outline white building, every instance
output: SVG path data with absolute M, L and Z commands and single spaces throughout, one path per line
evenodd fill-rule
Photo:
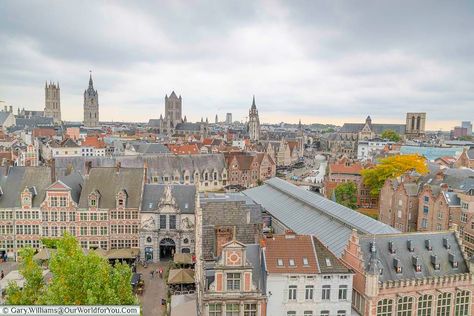
M 307 235 L 297 235 L 292 232 L 288 232 L 284 235 L 276 235 L 271 238 L 267 238 L 265 247 L 263 251 L 265 267 L 267 274 L 266 288 L 268 300 L 267 305 L 267 315 L 276 316 L 308 316 L 331 315 L 338 316 L 351 315 L 352 282 L 353 272 L 340 262 L 333 253 L 328 250 L 317 238 Z
M 372 156 L 383 149 L 386 145 L 393 142 L 387 140 L 377 139 L 373 139 L 371 140 L 362 140 L 358 142 L 357 151 L 357 159 L 361 161 L 371 160 Z

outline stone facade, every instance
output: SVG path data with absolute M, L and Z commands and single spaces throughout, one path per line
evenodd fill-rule
M 99 109 L 98 94 L 97 90 L 94 90 L 92 77 L 90 76 L 89 84 L 88 89 L 84 91 L 84 119 L 83 123 L 85 127 L 99 127 Z
M 425 132 L 426 114 L 427 113 L 407 113 L 406 118 L 406 129 L 405 133 L 407 138 L 413 138 L 417 137 L 424 136 Z
M 60 92 L 59 83 L 55 84 L 50 82 L 45 84 L 45 101 L 44 116 L 48 117 L 52 117 L 55 123 L 61 123 L 61 117 L 60 96 Z
M 194 253 L 195 227 L 195 215 L 194 217 L 196 194 L 196 188 L 192 185 L 173 185 L 145 184 L 143 199 L 141 210 L 140 245 L 140 252 L 141 258 L 150 261 L 156 262 L 160 260 L 172 258 L 173 253 Z

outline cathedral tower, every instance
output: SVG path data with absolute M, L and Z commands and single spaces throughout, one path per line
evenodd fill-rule
M 92 77 L 90 76 L 88 89 L 84 91 L 84 123 L 83 121 L 85 127 L 99 127 L 99 110 L 98 95 L 97 90 L 94 90 Z
M 177 96 L 173 90 L 171 94 L 168 98 L 167 94 L 165 97 L 165 121 L 169 122 L 173 128 L 177 126 L 175 125 L 182 122 L 182 100 L 181 96 Z
M 52 117 L 55 123 L 61 122 L 60 96 L 60 92 L 59 83 L 55 84 L 50 82 L 49 85 L 46 81 L 45 88 L 45 100 L 44 117 Z
M 253 141 L 259 141 L 260 137 L 260 125 L 258 111 L 256 107 L 255 101 L 255 97 L 254 95 L 251 108 L 249 112 L 248 133 L 249 131 L 250 140 Z

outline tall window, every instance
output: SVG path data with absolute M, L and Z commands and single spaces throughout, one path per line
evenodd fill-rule
M 176 215 L 170 215 L 169 218 L 169 228 L 172 229 L 176 229 Z
M 166 229 L 166 215 L 160 215 L 160 229 Z
M 239 291 L 240 289 L 241 278 L 241 274 L 239 273 L 227 273 L 227 290 L 230 291 Z
M 418 311 L 417 315 L 420 316 L 432 316 L 432 308 L 433 296 L 431 295 L 425 294 L 427 295 L 423 295 L 418 298 Z
M 214 304 L 209 304 L 209 316 L 221 316 L 222 314 L 222 308 L 221 304 L 216 303 Z
M 240 312 L 239 311 L 239 304 L 227 304 L 226 307 L 226 316 L 239 316 Z
M 451 301 L 452 299 L 452 294 L 447 292 L 445 293 L 439 294 L 437 298 L 437 308 L 436 315 L 439 316 L 449 316 L 450 314 Z
M 305 288 L 305 299 L 308 300 L 313 300 L 314 286 L 310 285 L 307 285 Z
M 347 300 L 347 293 L 348 289 L 347 285 L 340 285 L 339 288 L 338 296 L 339 300 Z
M 382 299 L 384 300 L 380 300 L 377 305 L 377 316 L 392 316 L 393 304 L 393 300 L 391 299 Z
M 291 285 L 289 286 L 288 295 L 288 299 L 291 300 L 296 300 L 297 286 L 295 285 Z
M 462 212 L 464 213 L 461 214 L 461 218 L 460 219 L 462 223 L 466 223 L 468 218 L 468 217 L 467 213 Z
M 322 290 L 322 300 L 329 300 L 330 298 L 330 285 L 323 285 Z
M 59 200 L 59 206 L 64 207 L 66 207 L 66 197 L 60 197 Z
M 461 290 L 456 292 L 456 296 L 455 315 L 470 315 L 469 310 L 471 293 L 469 291 Z
M 257 304 L 244 304 L 244 316 L 257 316 Z
M 406 296 L 398 299 L 397 306 L 397 316 L 410 316 L 412 315 L 413 303 L 413 297 Z
M 51 205 L 51 207 L 57 207 L 58 205 L 58 197 L 51 197 L 50 201 Z

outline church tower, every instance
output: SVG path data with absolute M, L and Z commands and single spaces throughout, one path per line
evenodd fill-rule
M 97 90 L 94 90 L 92 77 L 90 76 L 88 89 L 84 91 L 84 123 L 83 121 L 85 127 L 99 127 L 99 111 L 98 94 Z
M 177 96 L 173 90 L 171 94 L 168 98 L 167 94 L 165 97 L 165 121 L 169 122 L 172 128 L 176 127 L 177 124 L 182 122 L 182 98 L 181 96 Z
M 255 97 L 254 95 L 251 108 L 249 112 L 248 133 L 249 131 L 250 140 L 252 141 L 256 141 L 258 142 L 260 138 L 260 125 L 258 111 L 256 107 L 255 101 Z
M 49 85 L 46 81 L 45 88 L 45 100 L 44 117 L 52 117 L 55 123 L 61 123 L 60 97 L 60 92 L 59 83 L 55 84 L 50 82 Z

